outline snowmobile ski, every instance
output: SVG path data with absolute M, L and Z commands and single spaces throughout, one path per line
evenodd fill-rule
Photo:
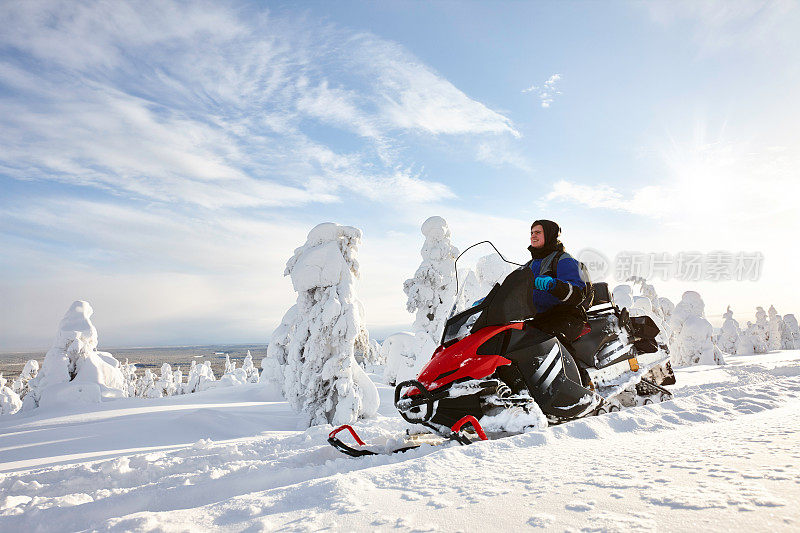
M 473 417 L 467 414 L 451 428 L 447 437 L 441 437 L 442 430 L 438 428 L 433 432 L 411 434 L 407 432 L 405 439 L 408 445 L 388 450 L 378 450 L 366 448 L 356 448 L 344 443 L 337 435 L 344 430 L 348 431 L 359 446 L 364 447 L 366 444 L 351 425 L 342 425 L 332 431 L 329 435 L 328 442 L 341 452 L 352 457 L 359 457 L 369 455 L 390 455 L 396 453 L 401 453 L 427 445 L 434 446 L 443 444 L 450 441 L 455 441 L 462 445 L 467 445 L 473 442 L 468 434 L 473 433 L 481 440 L 489 440 L 480 423 Z M 467 426 L 472 426 L 471 432 Z

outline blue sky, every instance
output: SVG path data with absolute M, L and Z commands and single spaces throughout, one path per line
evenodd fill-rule
M 760 251 L 765 257 L 759 282 L 657 282 L 656 290 L 676 301 L 687 288 L 702 292 L 712 321 L 730 303 L 740 320 L 752 319 L 756 305 L 775 305 L 780 313 L 800 312 L 800 290 L 793 282 L 799 184 L 800 9 L 795 2 L 430 2 L 30 2 L 4 3 L 0 8 L 0 255 L 0 289 L 5 300 L 0 323 L 0 350 L 47 348 L 60 317 L 74 299 L 90 300 L 103 345 L 117 346 L 265 341 L 295 297 L 282 266 L 316 222 L 332 221 L 362 228 L 360 293 L 371 329 L 378 336 L 409 324 L 401 285 L 419 263 L 420 225 L 431 214 L 446 217 L 458 247 L 488 238 L 515 259 L 524 259 L 529 221 L 546 216 L 560 222 L 568 250 L 592 247 L 611 257 L 619 252 Z

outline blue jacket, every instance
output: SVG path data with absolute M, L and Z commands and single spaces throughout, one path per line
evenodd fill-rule
M 557 286 L 550 291 L 544 291 L 533 288 L 533 300 L 537 313 L 543 313 L 559 305 L 569 305 L 573 302 L 580 303 L 583 299 L 583 290 L 587 284 L 581 279 L 579 262 L 564 251 L 559 260 L 554 277 L 557 281 Z M 542 259 L 533 259 L 530 266 L 535 278 L 539 276 Z

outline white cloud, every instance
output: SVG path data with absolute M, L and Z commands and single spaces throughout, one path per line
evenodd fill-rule
M 542 86 L 533 85 L 521 91 L 523 93 L 535 93 L 540 100 L 541 107 L 545 108 L 549 108 L 556 96 L 562 94 L 556 87 L 556 83 L 561 80 L 561 75 L 557 73 L 552 75 L 544 82 Z

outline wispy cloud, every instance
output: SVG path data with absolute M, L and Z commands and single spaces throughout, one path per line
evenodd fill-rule
M 397 180 L 398 148 L 403 143 L 395 135 L 519 135 L 508 118 L 473 100 L 395 43 L 308 20 L 300 22 L 266 15 L 250 16 L 233 4 L 152 2 L 136 6 L 129 4 L 28 2 L 4 5 L 0 17 L 6 28 L 0 40 L 4 52 L 0 66 L 0 84 L 8 90 L 0 100 L 0 163 L 7 174 L 18 179 L 53 179 L 97 187 L 150 200 L 180 201 L 210 207 L 295 205 L 318 201 L 335 201 L 345 191 L 359 193 L 372 190 L 354 181 L 340 179 L 340 175 L 367 176 L 378 187 L 409 188 L 407 196 L 425 200 L 419 189 L 429 187 L 430 194 L 440 194 L 445 186 L 422 177 Z M 317 139 L 313 123 L 330 125 L 363 138 L 360 150 L 343 150 L 333 139 Z
M 699 46 L 700 55 L 708 55 L 732 48 L 751 50 L 757 49 L 771 51 L 791 52 L 796 46 L 796 37 L 800 20 L 800 8 L 797 3 L 791 0 L 709 0 L 700 2 L 689 0 L 679 0 L 670 2 L 650 2 L 642 4 L 654 21 L 669 27 L 677 23 L 688 23 L 692 26 L 689 35 Z
M 522 93 L 534 93 L 540 100 L 542 108 L 549 108 L 556 96 L 562 94 L 556 87 L 557 82 L 561 80 L 561 75 L 556 73 L 551 76 L 540 86 L 534 85 L 522 90 Z

